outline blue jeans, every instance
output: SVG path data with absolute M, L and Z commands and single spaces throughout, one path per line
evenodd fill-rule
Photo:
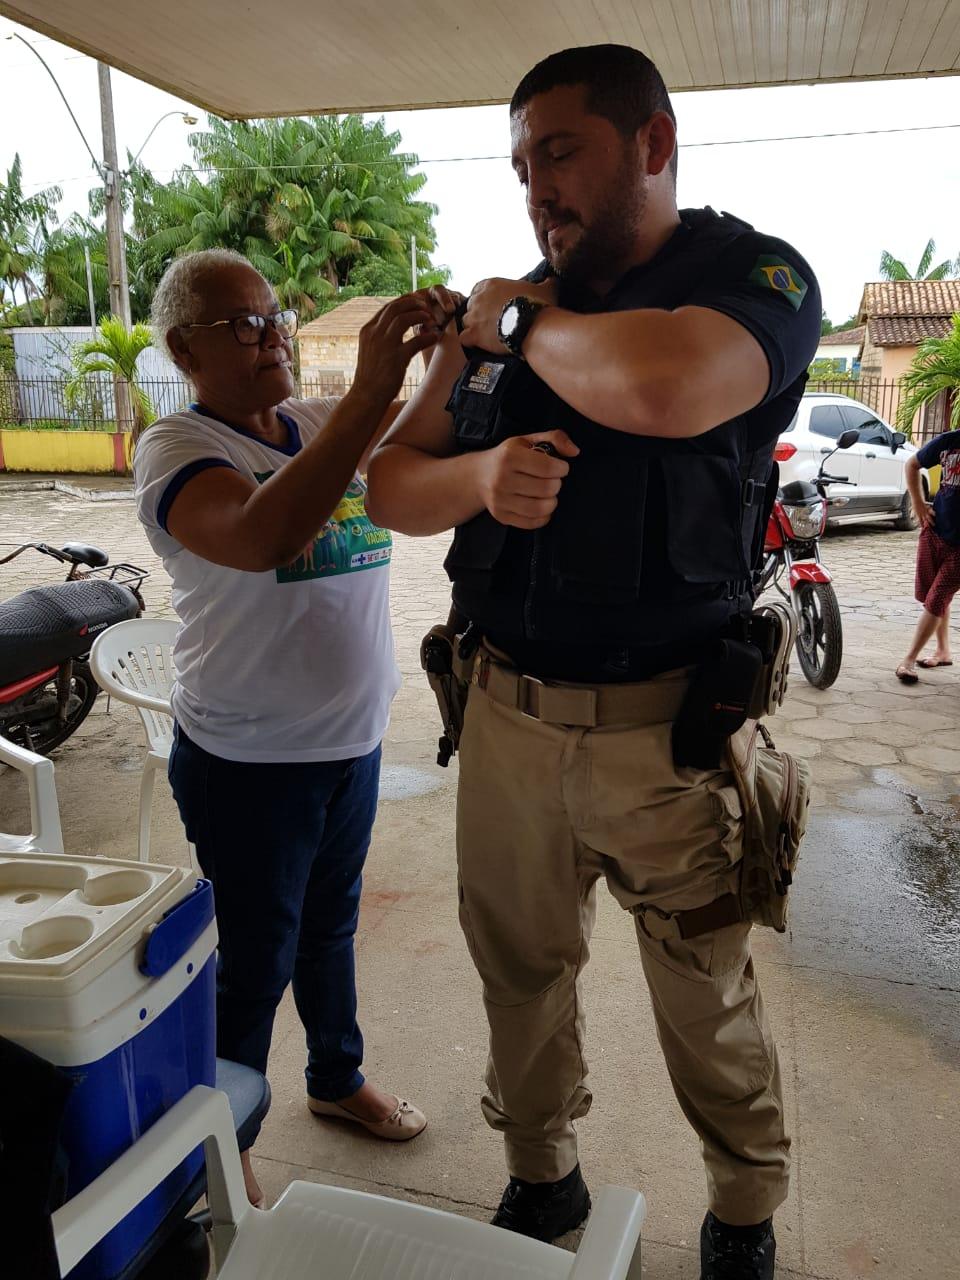
M 354 949 L 363 868 L 376 811 L 381 748 L 361 758 L 290 764 L 232 762 L 200 749 L 177 725 L 169 765 L 169 777 L 189 840 L 195 845 L 203 874 L 213 882 L 219 938 L 217 1017 L 217 1053 L 265 1073 L 276 1009 L 291 978 L 298 1012 L 307 1033 L 307 1094 L 325 1101 L 344 1099 L 362 1087 L 363 1038 L 357 1024 Z

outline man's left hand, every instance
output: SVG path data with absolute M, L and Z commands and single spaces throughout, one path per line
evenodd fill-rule
M 523 280 L 492 278 L 478 282 L 471 293 L 460 337 L 461 345 L 465 348 L 473 348 L 492 353 L 506 350 L 499 337 L 498 324 L 503 309 L 512 298 L 522 295 L 550 306 L 557 303 L 557 281 L 553 278 L 539 284 Z

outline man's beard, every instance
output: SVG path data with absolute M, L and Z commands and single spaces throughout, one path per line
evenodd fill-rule
M 629 263 L 635 248 L 637 235 L 647 204 L 647 188 L 643 175 L 638 173 L 636 163 L 625 159 L 616 179 L 607 190 L 604 200 L 593 215 L 589 225 L 583 227 L 574 243 L 557 251 L 551 249 L 548 239 L 537 232 L 538 244 L 545 258 L 559 277 L 581 284 L 589 284 L 594 280 L 604 280 L 620 275 Z

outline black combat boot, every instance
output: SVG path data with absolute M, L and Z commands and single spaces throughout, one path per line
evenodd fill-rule
M 712 1212 L 708 1212 L 701 1229 L 701 1280 L 773 1280 L 776 1246 L 771 1218 L 757 1225 L 745 1227 L 730 1226 L 717 1219 Z
M 497 1211 L 492 1220 L 492 1224 L 545 1242 L 549 1242 L 581 1225 L 586 1220 L 591 1208 L 591 1199 L 578 1165 L 566 1177 L 556 1182 L 534 1183 L 511 1177 Z

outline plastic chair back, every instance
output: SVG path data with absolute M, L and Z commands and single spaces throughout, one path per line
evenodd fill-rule
M 151 750 L 163 755 L 168 751 L 172 738 L 172 714 L 170 694 L 174 679 L 172 648 L 179 624 L 169 620 L 139 618 L 121 622 L 107 629 L 96 640 L 91 651 L 90 666 L 99 685 L 111 696 L 135 706 L 140 714 Z

